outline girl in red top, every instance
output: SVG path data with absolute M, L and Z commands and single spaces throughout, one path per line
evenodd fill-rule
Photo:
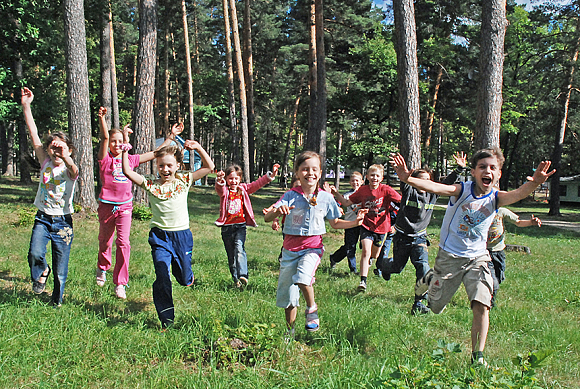
M 237 165 L 233 165 L 224 170 L 217 173 L 215 188 L 220 198 L 220 215 L 215 224 L 222 229 L 221 233 L 228 258 L 229 269 L 236 287 L 240 288 L 248 284 L 247 256 L 245 251 L 246 225 L 257 227 L 249 195 L 255 192 L 273 180 L 279 170 L 279 165 L 275 164 L 272 171 L 250 184 L 241 183 L 243 175 L 241 167 Z

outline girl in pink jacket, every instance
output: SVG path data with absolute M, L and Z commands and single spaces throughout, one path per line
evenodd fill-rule
M 225 171 L 218 171 L 215 188 L 220 198 L 220 215 L 215 224 L 222 229 L 221 233 L 228 258 L 229 269 L 236 287 L 241 288 L 248 284 L 247 256 L 245 251 L 246 225 L 257 227 L 249 195 L 273 180 L 279 170 L 279 164 L 274 164 L 273 170 L 252 183 L 246 184 L 241 182 L 243 174 L 241 167 L 236 165 L 229 166 Z

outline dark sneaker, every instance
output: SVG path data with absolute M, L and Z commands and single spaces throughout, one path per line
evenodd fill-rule
M 433 271 L 431 268 L 421 279 L 417 280 L 415 287 L 415 295 L 417 300 L 419 300 L 423 298 L 423 297 L 427 292 L 429 288 L 429 285 L 433 277 Z
M 374 276 L 375 275 L 379 277 L 383 274 L 382 273 L 380 269 L 378 268 L 377 268 L 373 269 Z
M 51 268 L 47 267 L 43 273 L 39 278 L 37 281 L 33 281 L 32 284 L 32 289 L 35 294 L 40 294 L 44 292 L 46 285 L 47 280 L 51 272 Z
M 336 269 L 336 267 L 338 263 L 336 262 L 332 259 L 332 256 L 330 256 L 330 269 L 332 270 Z
M 415 301 L 412 307 L 411 314 L 413 315 L 417 315 L 428 314 L 430 311 L 431 310 L 420 301 Z
M 471 363 L 472 365 L 476 365 L 488 368 L 488 365 L 484 358 L 483 353 L 482 351 L 475 351 L 477 352 L 472 352 L 471 359 Z

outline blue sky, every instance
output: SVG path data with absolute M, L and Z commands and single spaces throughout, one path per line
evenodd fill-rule
M 545 0 L 516 0 L 516 3 L 522 5 L 526 5 L 526 10 L 531 10 L 532 6 L 545 3 L 547 1 Z M 384 7 L 385 4 L 391 4 L 393 0 L 373 0 L 374 4 L 375 4 L 380 7 Z M 556 0 L 557 3 L 561 3 L 564 4 L 569 3 L 572 1 L 570 0 Z

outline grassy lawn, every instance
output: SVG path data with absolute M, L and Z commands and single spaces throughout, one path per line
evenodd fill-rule
M 413 317 L 409 313 L 413 300 L 414 269 L 411 265 L 387 282 L 370 274 L 367 294 L 354 294 L 359 278 L 349 275 L 346 260 L 330 273 L 328 255 L 342 244 L 342 232 L 331 230 L 324 238 L 327 251 L 317 272 L 315 288 L 321 321 L 321 330 L 310 335 L 303 329 L 304 317 L 299 310 L 296 342 L 285 343 L 284 310 L 275 307 L 279 252 L 283 238 L 258 216 L 259 228 L 249 229 L 246 244 L 251 282 L 244 292 L 233 287 L 219 230 L 213 223 L 218 216 L 219 200 L 212 187 L 194 187 L 189 197 L 190 225 L 194 237 L 193 262 L 196 284 L 190 288 L 173 285 L 177 324 L 167 332 L 161 332 L 151 295 L 154 274 L 148 241 L 149 222 L 134 220 L 131 237 L 132 251 L 127 301 L 116 300 L 111 277 L 103 289 L 95 285 L 98 225 L 96 214 L 75 217 L 74 236 L 64 303 L 58 310 L 50 305 L 50 294 L 34 295 L 31 290 L 27 257 L 36 185 L 26 187 L 4 177 L 0 181 L 0 299 L 0 388 L 163 388 L 172 387 L 195 388 L 438 388 L 506 388 L 511 387 L 580 388 L 580 233 L 547 227 L 518 229 L 508 224 L 507 243 L 530 246 L 532 255 L 508 251 L 507 278 L 499 291 L 496 308 L 491 311 L 491 325 L 485 354 L 491 369 L 469 367 L 471 314 L 464 290 L 460 290 L 442 314 Z M 543 367 L 525 372 L 511 360 L 537 350 L 553 350 Z M 255 213 L 273 203 L 283 192 L 267 187 L 252 197 Z M 444 210 L 437 208 L 430 227 L 431 241 L 430 259 L 433 265 Z M 509 207 L 524 216 L 533 213 L 541 218 L 547 213 L 548 204 L 536 202 Z M 580 221 L 579 209 L 563 208 L 566 221 Z M 46 287 L 52 293 L 52 275 Z

